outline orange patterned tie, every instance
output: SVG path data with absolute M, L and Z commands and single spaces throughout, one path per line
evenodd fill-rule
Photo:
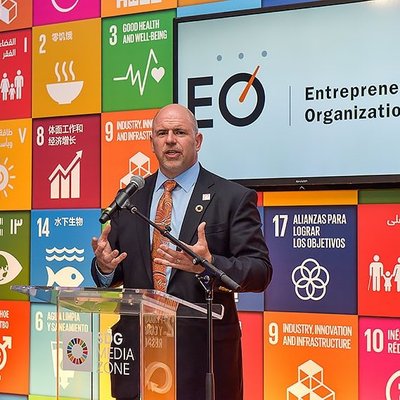
M 168 180 L 163 184 L 164 188 L 164 191 L 159 201 L 156 212 L 155 223 L 164 227 L 169 226 L 171 222 L 172 204 L 172 192 L 176 186 L 176 181 L 172 180 Z M 166 276 L 166 265 L 157 264 L 153 262 L 152 265 L 153 273 L 154 289 L 166 292 L 167 283 Z M 156 229 L 154 229 L 152 247 L 152 260 L 157 257 L 157 250 L 161 243 L 166 243 L 169 241 Z

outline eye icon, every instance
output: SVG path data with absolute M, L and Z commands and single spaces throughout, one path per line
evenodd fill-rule
M 15 279 L 19 274 L 22 270 L 22 267 L 18 260 L 11 254 L 4 251 L 0 251 L 0 285 L 7 284 Z

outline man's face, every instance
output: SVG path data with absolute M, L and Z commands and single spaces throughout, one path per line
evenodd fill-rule
M 161 172 L 169 178 L 174 178 L 192 166 L 197 160 L 202 141 L 202 137 L 201 133 L 195 132 L 195 128 L 192 120 L 187 110 L 179 105 L 175 104 L 166 107 L 160 111 L 153 122 L 152 136 L 151 140 L 152 144 L 152 148 L 159 162 Z

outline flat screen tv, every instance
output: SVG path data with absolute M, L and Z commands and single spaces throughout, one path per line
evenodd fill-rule
M 199 160 L 205 167 L 227 178 L 261 190 L 340 187 L 393 187 L 400 183 L 400 1 L 375 1 L 317 2 L 256 9 L 244 12 L 176 18 L 174 34 L 174 59 L 175 65 L 174 100 L 189 107 L 195 114 L 204 138 Z

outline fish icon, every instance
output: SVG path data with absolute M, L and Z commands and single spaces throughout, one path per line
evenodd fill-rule
M 50 267 L 46 266 L 46 268 L 48 275 L 48 279 L 47 286 L 52 286 L 55 284 L 59 286 L 70 287 L 77 287 L 83 282 L 84 278 L 80 271 L 75 268 L 71 266 L 64 267 L 55 273 Z

